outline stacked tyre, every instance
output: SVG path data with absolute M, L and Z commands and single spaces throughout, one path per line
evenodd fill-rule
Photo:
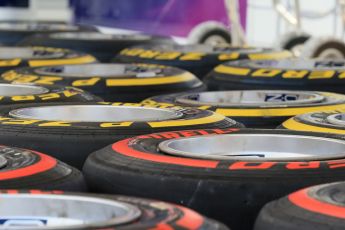
M 30 67 L 39 66 L 47 66 L 69 64 L 79 64 L 92 63 L 97 61 L 93 56 L 87 54 L 81 53 L 74 51 L 65 49 L 46 47 L 0 47 L 0 73 L 19 67 L 23 67 L 32 66 Z
M 241 122 L 248 127 L 275 128 L 290 117 L 309 112 L 323 110 L 332 110 L 343 108 L 345 104 L 345 96 L 340 94 L 311 91 L 298 91 L 276 90 L 253 90 L 231 91 L 212 91 L 196 93 L 184 93 L 163 95 L 150 98 L 142 102 L 153 105 L 158 104 L 183 106 L 186 107 L 193 107 L 210 110 Z
M 125 63 L 145 63 L 174 66 L 180 68 L 185 69 L 193 73 L 201 79 L 216 66 L 227 61 L 243 59 L 279 59 L 292 57 L 291 53 L 287 51 L 280 51 L 269 49 L 248 48 L 242 47 L 219 46 L 203 45 L 183 45 L 164 44 L 162 45 L 145 45 L 128 48 L 123 50 L 115 57 L 114 61 Z
M 125 48 L 142 44 L 166 44 L 173 43 L 173 41 L 166 37 L 146 35 L 142 34 L 123 34 L 119 35 L 113 34 L 104 34 L 99 32 L 85 31 L 81 31 L 79 32 L 70 32 L 50 33 L 38 34 L 28 37 L 20 42 L 18 45 L 25 46 L 45 46 L 62 48 L 73 49 L 81 52 L 85 52 L 94 55 L 100 62 L 109 62 L 118 53 Z
M 267 230 L 314 229 L 343 229 L 343 190 L 345 178 L 345 99 L 343 83 L 345 62 L 334 60 L 308 60 L 289 59 L 293 54 L 288 51 L 242 47 L 199 45 L 176 45 L 169 38 L 139 34 L 119 35 L 102 34 L 92 27 L 51 23 L 0 22 L 0 40 L 16 43 L 17 47 L 0 47 L 0 200 L 0 228 L 17 229 L 141 229 L 154 230 L 189 229 L 242 230 L 263 229 Z
M 76 87 L 86 90 L 108 101 L 139 102 L 149 97 L 161 94 L 183 92 L 199 92 L 206 89 L 204 84 L 192 74 L 184 70 L 172 67 L 146 64 L 103 64 L 98 63 L 94 64 L 48 66 L 40 67 L 30 67 L 18 68 L 7 72 L 1 75 L 1 79 L 6 82 L 16 82 L 35 83 L 47 85 L 62 85 Z
M 0 45 L 15 45 L 20 42 L 24 39 L 37 33 L 43 33 L 64 32 L 88 31 L 98 31 L 95 27 L 91 26 L 73 25 L 60 22 L 49 21 L 45 22 L 35 21 L 21 21 L 18 20 L 14 21 L 0 21 Z
M 344 201 L 340 198 L 344 196 L 345 186 L 344 182 L 339 182 L 337 183 L 325 184 L 311 187 L 300 190 L 278 200 L 268 203 L 261 211 L 255 225 L 255 230 L 296 230 L 323 229 L 327 230 L 336 229 L 344 229 Z
M 88 158 L 84 166 L 83 171 L 91 190 L 97 192 L 121 194 L 159 199 L 188 206 L 210 217 L 221 221 L 235 229 L 252 229 L 256 217 L 260 209 L 268 202 L 281 197 L 298 189 L 317 184 L 344 180 L 345 141 L 344 136 L 307 132 L 280 130 L 241 130 L 234 128 L 226 129 L 208 129 L 155 133 L 122 140 L 93 153 Z
M 227 90 L 262 89 L 307 90 L 329 91 L 332 92 L 344 93 L 344 81 L 343 79 L 345 62 L 342 60 L 317 60 L 307 59 L 302 61 L 298 59 L 288 59 L 286 60 L 244 60 L 232 62 L 228 62 L 220 65 L 213 69 L 213 71 L 209 73 L 205 80 L 206 84 L 210 90 Z
M 25 229 L 88 229 L 92 230 L 103 229 L 173 229 L 202 230 L 228 230 L 228 228 L 216 221 L 207 218 L 193 211 L 183 207 L 158 201 L 131 197 L 94 194 L 70 193 L 66 193 L 62 191 L 53 191 L 31 190 L 27 191 L 17 190 L 0 190 L 0 195 L 2 202 L 1 212 L 5 216 L 2 220 L 2 225 L 10 229 L 16 228 Z M 49 210 L 46 206 L 50 206 Z
M 0 228 L 11 229 L 175 229 L 211 229 L 228 230 L 224 225 L 183 207 L 154 200 L 123 196 L 80 194 L 65 194 L 64 191 L 81 192 L 88 192 L 88 187 L 80 170 L 85 160 L 90 153 L 121 139 L 137 135 L 149 134 L 155 131 L 164 131 L 203 128 L 212 128 L 217 129 L 242 127 L 242 124 L 215 113 L 191 108 L 140 105 L 133 103 L 158 94 L 182 92 L 199 92 L 206 88 L 193 74 L 183 70 L 164 66 L 141 64 L 93 64 L 97 61 L 94 55 L 102 61 L 109 61 L 118 51 L 133 45 L 152 43 L 171 43 L 171 39 L 141 35 L 125 35 L 121 36 L 101 34 L 90 28 L 51 22 L 45 23 L 16 21 L 18 22 L 0 22 L 0 44 L 21 46 L 0 46 L 0 74 L 4 73 L 0 87 L 0 109 L 4 111 L 0 118 L 4 129 L 3 135 L 0 139 L 0 185 L 1 189 L 0 194 L 2 202 Z M 102 102 L 103 99 L 122 102 Z

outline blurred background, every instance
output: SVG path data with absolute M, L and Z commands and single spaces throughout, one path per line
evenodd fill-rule
M 0 20 L 31 20 L 75 22 L 77 23 L 98 25 L 104 32 L 114 33 L 128 31 L 139 31 L 151 34 L 170 35 L 183 39 L 180 41 L 192 42 L 196 39 L 192 37 L 199 28 L 212 27 L 226 30 L 230 32 L 230 17 L 226 7 L 227 1 L 221 0 L 127 0 L 47 0 L 0 0 Z M 240 23 L 245 33 L 247 41 L 252 46 L 271 46 L 276 44 L 288 33 L 292 31 L 302 32 L 312 36 L 330 36 L 342 39 L 344 32 L 343 14 L 341 5 L 343 1 L 335 0 L 302 0 L 298 1 L 290 0 L 237 0 L 237 11 Z M 298 5 L 299 12 L 296 12 L 296 1 Z

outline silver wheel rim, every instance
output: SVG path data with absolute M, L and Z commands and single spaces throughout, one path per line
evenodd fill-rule
M 345 58 L 343 53 L 339 50 L 334 48 L 329 48 L 323 51 L 318 55 L 317 54 L 317 58 L 324 59 L 343 59 Z
M 0 155 L 0 169 L 4 168 L 7 164 L 8 161 L 7 160 L 4 156 Z
M 62 31 L 69 30 L 79 30 L 77 26 L 55 23 L 57 24 L 44 23 L 40 22 L 39 23 L 35 22 L 26 22 L 28 23 L 22 22 L 0 22 L 0 30 L 5 30 L 20 31 L 24 30 L 41 31 L 54 31 L 58 30 Z
M 40 86 L 27 85 L 21 84 L 0 84 L 0 96 L 16 96 L 29 95 L 33 95 L 47 93 L 50 91 L 48 89 Z
M 157 77 L 161 71 L 160 69 L 148 69 L 144 71 L 140 72 L 134 72 L 136 65 L 114 64 L 86 64 L 82 65 L 69 65 L 61 66 L 43 67 L 35 69 L 35 73 L 42 75 L 53 75 L 73 77 L 78 78 L 87 76 L 108 77 L 116 77 L 120 78 L 129 77 L 145 78 L 146 77 Z M 141 68 L 140 65 L 136 67 Z M 130 71 L 132 67 L 133 71 Z
M 97 32 L 59 32 L 61 33 L 56 33 L 49 35 L 53 38 L 60 39 L 81 40 L 110 40 L 114 39 L 125 40 L 148 40 L 152 37 L 146 35 L 138 34 L 105 34 Z
M 31 107 L 18 109 L 10 111 L 9 114 L 12 117 L 22 119 L 34 119 L 52 121 L 88 122 L 106 122 L 143 121 L 158 121 L 176 119 L 182 116 L 182 113 L 178 111 L 166 109 L 143 107 L 100 105 L 66 105 L 64 106 L 51 106 Z
M 203 43 L 204 44 L 214 45 L 221 44 L 228 44 L 227 40 L 223 37 L 219 35 L 211 35 L 205 39 Z
M 333 114 L 326 117 L 327 122 L 329 122 L 331 124 L 339 126 L 345 127 L 345 115 L 344 113 L 341 113 L 337 114 Z
M 86 197 L 70 195 L 53 195 L 5 194 L 0 194 L 1 204 L 0 208 L 1 214 L 1 219 L 7 220 L 0 225 L 0 229 L 18 229 L 19 225 L 23 229 L 52 229 L 90 227 L 112 225 L 119 225 L 128 223 L 136 220 L 141 215 L 141 211 L 135 206 L 126 203 L 102 198 Z
M 63 54 L 59 52 L 47 52 L 44 50 L 37 50 L 33 48 L 27 47 L 0 47 L 0 59 L 13 59 L 17 58 L 22 59 L 30 59 L 34 58 L 36 59 L 45 58 L 49 59 L 50 58 L 54 58 L 61 57 Z
M 338 60 L 308 59 L 304 59 L 302 60 L 297 58 L 294 59 L 290 59 L 270 60 L 242 60 L 233 62 L 228 64 L 231 66 L 236 63 L 236 66 L 250 67 L 255 68 L 262 68 L 270 70 L 308 70 L 345 70 L 345 60 Z
M 319 159 L 327 159 L 345 157 L 345 141 L 327 138 L 295 135 L 269 134 L 225 134 L 223 135 L 212 135 L 173 139 L 161 142 L 158 147 L 161 152 L 172 155 L 186 157 L 207 159 L 230 160 L 253 160 L 257 161 L 278 160 L 296 160 Z
M 197 105 L 201 106 L 202 105 L 222 106 L 243 107 L 261 107 L 282 106 L 291 105 L 314 104 L 319 103 L 325 100 L 325 97 L 320 94 L 316 92 L 291 91 L 265 90 L 249 90 L 247 91 L 227 91 L 207 92 L 203 92 L 195 94 L 187 94 L 176 98 L 176 102 L 186 104 Z

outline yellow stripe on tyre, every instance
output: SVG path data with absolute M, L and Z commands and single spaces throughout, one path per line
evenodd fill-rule
M 302 131 L 321 132 L 339 134 L 345 134 L 345 130 L 328 128 L 324 127 L 316 126 L 308 124 L 305 124 L 297 121 L 293 118 L 290 118 L 290 119 L 286 121 L 281 125 L 285 128 L 291 130 Z
M 89 55 L 85 55 L 80 57 L 61 59 L 45 60 L 31 60 L 27 63 L 29 63 L 29 66 L 34 67 L 52 65 L 58 65 L 77 64 L 81 64 L 92 63 L 97 61 L 93 56 Z
M 182 126 L 195 125 L 199 125 L 208 124 L 221 121 L 224 120 L 225 117 L 221 115 L 216 113 L 212 113 L 212 115 L 206 117 L 193 119 L 187 120 L 178 120 L 162 121 L 152 122 L 148 122 L 148 125 L 152 127 L 153 128 L 165 127 Z
M 109 86 L 132 86 L 151 85 L 155 85 L 168 84 L 184 82 L 190 81 L 196 79 L 194 75 L 188 72 L 181 73 L 183 74 L 172 76 L 157 77 L 151 78 L 145 78 L 125 79 L 107 79 L 106 81 L 106 85 Z
M 242 117 L 265 117 L 265 116 L 269 117 L 280 116 L 293 116 L 298 114 L 302 114 L 311 112 L 322 111 L 334 110 L 341 109 L 345 109 L 345 104 L 336 105 L 316 106 L 315 106 L 296 108 L 275 108 L 245 109 L 241 108 L 235 109 L 228 109 L 220 108 L 216 110 L 216 112 L 229 117 L 237 117 L 235 116 Z

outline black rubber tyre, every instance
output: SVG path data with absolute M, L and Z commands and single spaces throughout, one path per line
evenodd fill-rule
M 308 59 L 302 61 L 298 59 L 289 59 L 285 60 L 264 60 L 258 61 L 244 60 L 233 62 L 228 62 L 218 66 L 205 78 L 205 82 L 209 89 L 210 90 L 237 90 L 260 89 L 274 89 L 297 90 L 314 90 L 344 93 L 345 61 L 317 60 Z
M 74 25 L 67 24 L 60 22 L 50 22 L 28 21 L 0 21 L 0 44 L 5 45 L 14 45 L 22 40 L 27 37 L 33 35 L 37 33 L 50 33 L 54 32 L 85 31 L 98 31 L 95 27 L 90 26 Z
M 0 190 L 0 197 L 1 197 L 4 216 L 0 226 L 22 226 L 26 229 L 43 229 L 55 230 L 59 229 L 88 230 L 169 230 L 228 230 L 230 229 L 218 222 L 207 218 L 199 214 L 194 211 L 184 207 L 159 201 L 133 197 L 104 195 L 99 194 L 67 193 L 60 191 L 24 190 L 11 190 Z M 51 206 L 49 210 L 45 207 L 49 204 Z M 77 209 L 78 214 L 74 214 Z M 16 208 L 21 203 L 20 207 Z
M 305 43 L 310 37 L 311 36 L 304 35 L 306 36 L 301 36 L 295 37 L 291 39 L 285 44 L 284 43 L 283 49 L 291 50 L 298 45 L 301 45 Z
M 136 45 L 145 44 L 158 44 L 173 43 L 173 41 L 166 37 L 152 36 L 148 35 L 134 34 L 124 35 L 126 34 L 118 35 L 104 34 L 97 32 L 71 32 L 67 33 L 61 33 L 39 34 L 29 37 L 20 42 L 18 45 L 25 46 L 45 46 L 61 48 L 66 48 L 88 53 L 96 57 L 99 61 L 104 62 L 108 62 L 118 53 L 122 50 L 128 47 Z
M 231 36 L 228 31 L 223 30 L 219 29 L 215 29 L 210 31 L 209 31 L 206 33 L 200 38 L 199 43 L 209 44 L 213 45 L 226 44 L 231 44 L 232 38 L 231 40 Z M 215 43 L 211 44 L 209 40 L 212 36 L 218 36 L 219 38 L 217 39 L 222 40 L 224 41 L 220 43 Z
M 283 35 L 282 38 L 279 39 L 279 47 L 283 49 L 289 50 L 296 56 L 300 56 L 303 48 L 303 46 L 311 37 L 311 35 L 302 31 L 292 31 Z
M 343 198 L 345 190 L 345 182 L 340 182 L 336 183 L 326 184 L 311 187 L 295 192 L 278 200 L 270 202 L 261 211 L 257 219 L 254 230 L 312 230 L 316 229 L 323 230 L 341 230 L 345 229 L 345 224 L 344 215 L 345 211 Z
M 281 124 L 278 128 L 293 130 L 308 131 L 321 132 L 339 134 L 345 135 L 344 113 L 344 109 L 341 105 L 337 110 L 311 113 L 303 114 L 293 117 Z
M 24 104 L 4 106 L 0 107 L 0 143 L 37 150 L 38 151 L 46 152 L 60 160 L 78 168 L 82 167 L 84 162 L 89 154 L 109 144 L 127 137 L 161 131 L 174 130 L 180 130 L 198 128 L 215 128 L 242 127 L 241 124 L 210 111 L 193 109 L 175 108 L 171 108 L 167 110 L 162 110 L 174 114 L 165 120 L 161 118 L 156 121 L 143 121 L 142 107 L 146 112 L 150 107 L 154 113 L 159 113 L 153 108 L 167 108 L 167 106 L 151 106 L 129 103 L 117 103 L 111 104 L 117 107 L 110 106 L 110 111 L 115 108 L 114 112 L 110 113 L 113 117 L 106 121 L 88 122 L 81 122 L 79 118 L 84 115 L 91 115 L 93 120 L 110 112 L 96 109 L 103 105 L 110 105 L 110 103 L 91 103 L 88 105 L 98 105 L 99 107 L 87 107 L 88 111 L 70 110 L 57 110 L 51 111 L 52 106 L 68 106 L 62 108 L 71 108 L 70 105 L 82 105 L 78 103 L 44 103 L 34 104 Z M 46 112 L 38 112 L 39 115 L 45 114 L 47 116 L 54 116 L 54 119 L 44 119 L 25 116 L 21 117 L 16 116 L 12 111 L 10 116 L 9 112 L 16 109 L 20 112 L 25 108 L 31 108 L 34 107 L 47 108 Z M 133 120 L 127 115 L 127 109 L 131 109 L 132 113 L 136 113 L 139 120 Z M 66 114 L 70 119 L 57 119 L 58 114 Z
M 212 91 L 197 93 L 181 93 L 156 96 L 145 100 L 141 103 L 152 105 L 158 104 L 169 105 L 174 105 L 186 107 L 195 107 L 199 109 L 205 109 L 210 110 L 236 120 L 242 123 L 247 127 L 258 128 L 275 128 L 290 117 L 300 114 L 316 111 L 335 109 L 339 109 L 345 106 L 345 95 L 332 93 L 309 91 L 293 91 L 275 90 L 257 91 L 245 90 L 243 91 Z M 312 100 L 319 97 L 319 100 L 314 101 Z
M 150 134 L 123 140 L 115 143 L 91 154 L 84 165 L 83 172 L 89 186 L 92 191 L 148 197 L 181 204 L 196 210 L 205 215 L 223 222 L 234 229 L 252 229 L 256 217 L 261 207 L 268 202 L 301 188 L 311 185 L 345 179 L 344 168 L 345 157 L 334 159 L 298 158 L 298 160 L 285 158 L 271 160 L 257 159 L 235 156 L 230 159 L 209 159 L 208 148 L 212 152 L 213 148 L 203 143 L 195 147 L 204 152 L 199 154 L 206 154 L 205 158 L 186 157 L 168 154 L 162 151 L 159 144 L 166 140 L 178 139 L 182 137 L 195 137 L 205 135 L 209 138 L 213 138 L 217 135 L 223 134 L 234 135 L 254 134 L 259 137 L 263 135 L 269 135 L 269 138 L 282 135 L 304 138 L 309 135 L 313 138 L 334 138 L 344 143 L 344 136 L 306 132 L 298 132 L 283 130 L 240 130 L 232 128 L 221 130 L 217 129 L 180 131 Z M 276 145 L 277 149 L 296 145 Z M 273 143 L 268 142 L 266 146 L 272 146 Z M 237 143 L 236 139 L 233 139 L 233 144 Z M 255 148 L 254 152 L 261 151 Z M 231 146 L 231 141 L 226 143 Z M 192 148 L 190 144 L 185 146 Z
M 66 49 L 53 48 L 49 47 L 0 47 L 0 54 L 1 52 L 0 61 L 0 73 L 19 67 L 25 67 L 29 66 L 33 67 L 42 66 L 63 65 L 70 64 L 80 64 L 93 63 L 97 61 L 93 56 Z
M 139 102 L 149 97 L 162 94 L 180 92 L 199 92 L 205 90 L 205 85 L 197 78 L 192 74 L 186 71 L 172 67 L 142 64 L 86 64 L 82 65 L 67 65 L 63 66 L 33 67 L 19 68 L 5 73 L 1 76 L 2 80 L 8 82 L 25 82 L 45 84 L 52 84 L 74 86 L 83 89 L 100 97 L 107 101 Z
M 40 189 L 55 190 L 80 191 L 85 191 L 86 187 L 83 176 L 80 171 L 57 160 L 45 154 L 31 150 L 5 146 L 0 146 L 0 159 L 1 163 L 0 182 L 0 187 L 3 189 Z
M 118 54 L 113 61 L 128 63 L 149 63 L 174 66 L 183 69 L 190 71 L 200 78 L 202 78 L 216 66 L 221 63 L 229 60 L 248 59 L 277 59 L 291 57 L 291 53 L 287 51 L 276 51 L 269 49 L 242 48 L 227 46 L 213 46 L 203 44 L 205 45 L 143 45 L 125 49 Z
M 15 104 L 34 103 L 60 102 L 100 102 L 103 100 L 89 93 L 77 88 L 51 85 L 42 85 L 14 83 L 10 84 L 6 83 L 0 83 L 0 106 Z

